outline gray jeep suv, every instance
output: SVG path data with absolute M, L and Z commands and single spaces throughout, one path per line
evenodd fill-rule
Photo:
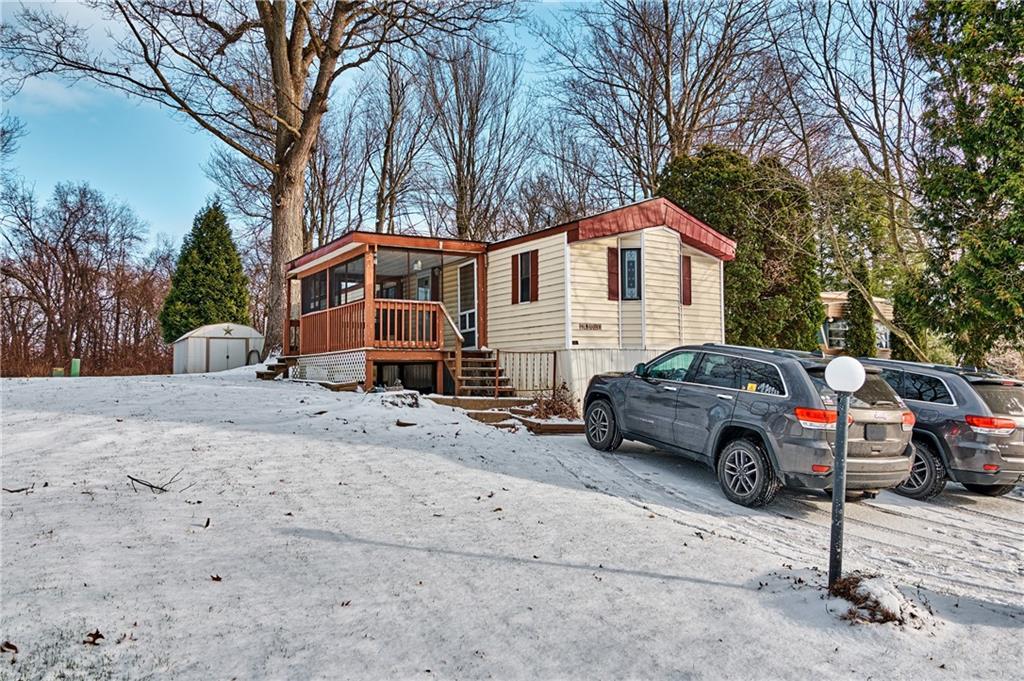
M 940 493 L 948 480 L 961 483 L 969 490 L 989 496 L 1000 496 L 1008 493 L 1018 484 L 1024 483 L 1024 381 L 1001 375 L 966 368 L 888 360 L 864 359 L 864 364 L 881 368 L 883 378 L 901 395 L 916 416 L 914 435 L 917 452 L 911 475 L 896 491 L 911 498 L 928 499 Z
M 832 483 L 833 453 L 836 420 L 835 395 L 824 382 L 825 359 L 804 353 L 714 344 L 679 347 L 635 368 L 631 373 L 598 375 L 591 379 L 585 397 L 585 433 L 590 446 L 603 451 L 616 449 L 623 439 L 639 441 L 706 463 L 715 470 L 723 492 L 731 501 L 748 507 L 769 504 L 781 487 L 829 489 Z M 876 369 L 868 369 L 865 385 L 852 398 L 847 484 L 849 489 L 872 491 L 898 486 L 909 476 L 914 449 L 910 443 L 914 417 Z

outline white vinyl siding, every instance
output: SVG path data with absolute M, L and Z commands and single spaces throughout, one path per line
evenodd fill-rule
M 674 347 L 682 343 L 680 304 L 680 239 L 676 232 L 665 229 L 650 229 L 645 231 L 645 256 L 644 273 L 646 278 L 645 289 L 646 343 L 646 347 Z
M 600 347 L 615 348 L 619 346 L 619 328 L 618 301 L 608 299 L 608 249 L 617 247 L 617 240 L 615 236 L 576 242 L 569 244 L 570 260 L 570 281 L 572 320 L 572 337 L 578 347 Z
M 692 305 L 682 307 L 682 335 L 683 343 L 690 344 L 709 342 L 724 342 L 722 331 L 722 285 L 720 261 L 684 244 L 682 254 L 691 256 L 691 279 Z
M 489 251 L 487 259 L 487 347 L 512 350 L 538 350 L 564 348 L 566 308 L 565 291 L 565 235 L 561 233 Z M 538 300 L 512 305 L 512 282 L 511 258 L 532 250 L 538 250 Z

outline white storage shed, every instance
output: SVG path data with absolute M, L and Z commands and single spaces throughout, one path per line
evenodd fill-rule
M 173 374 L 214 372 L 248 365 L 251 351 L 263 351 L 264 337 L 260 332 L 249 326 L 230 323 L 204 325 L 184 335 L 173 343 Z

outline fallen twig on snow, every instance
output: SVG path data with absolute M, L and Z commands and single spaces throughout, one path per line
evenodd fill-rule
M 166 492 L 168 491 L 165 487 L 151 483 L 141 479 L 134 477 L 131 474 L 126 476 L 132 481 L 134 489 L 134 483 L 138 483 L 152 489 L 154 493 L 159 492 Z
M 17 493 L 26 492 L 30 491 L 34 489 L 34 483 L 27 487 L 18 488 L 14 489 L 6 488 L 2 488 L 4 492 L 13 493 Z

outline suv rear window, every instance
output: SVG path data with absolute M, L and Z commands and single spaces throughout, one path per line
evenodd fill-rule
M 1024 386 L 993 384 L 974 384 L 974 388 L 994 414 L 1001 415 L 1024 416 Z
M 942 380 L 937 378 L 914 373 L 906 372 L 903 383 L 903 395 L 905 399 L 941 404 L 953 404 L 953 400 Z
M 851 396 L 851 407 L 860 408 L 885 407 L 895 407 L 902 406 L 899 397 L 888 383 L 878 374 L 866 374 L 864 385 Z M 836 397 L 834 391 L 826 384 L 823 371 L 808 372 L 810 377 L 825 405 L 832 408 L 836 405 Z

